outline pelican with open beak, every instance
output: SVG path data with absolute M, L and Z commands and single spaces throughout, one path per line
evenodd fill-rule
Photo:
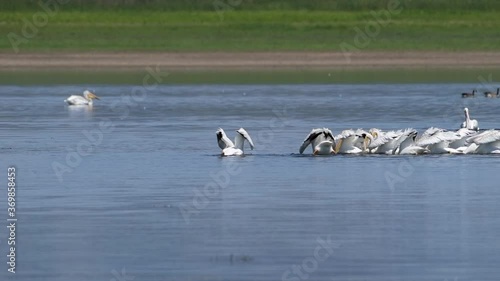
M 83 91 L 83 96 L 73 95 L 72 95 L 65 100 L 64 101 L 69 105 L 92 105 L 93 103 L 93 99 L 95 99 L 99 100 L 99 97 L 95 95 L 95 94 L 88 90 Z

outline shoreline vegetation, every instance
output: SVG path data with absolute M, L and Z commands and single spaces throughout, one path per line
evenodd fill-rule
M 221 10 L 169 11 L 140 9 L 136 11 L 124 9 L 86 10 L 64 9 L 63 5 L 46 7 L 33 10 L 17 10 L 11 11 L 0 9 L 0 33 L 5 35 L 0 42 L 0 53 L 73 51 L 78 52 L 109 51 L 219 52 L 282 51 L 342 51 L 346 50 L 381 51 L 500 51 L 500 38 L 498 28 L 500 21 L 499 13 L 494 10 L 407 10 L 395 0 L 395 4 L 380 10 L 263 10 L 255 11 L 236 8 L 226 8 Z
M 93 81 L 107 81 L 99 77 L 105 77 L 113 83 L 126 83 L 134 80 L 131 76 L 140 74 L 145 65 L 152 66 L 158 65 L 172 73 L 172 79 L 165 83 L 267 83 L 416 82 L 475 82 L 479 75 L 499 74 L 500 66 L 499 0 L 421 0 L 417 1 L 401 0 L 337 0 L 315 1 L 287 0 L 141 0 L 39 0 L 0 1 L 0 33 L 5 35 L 0 40 L 0 84 L 15 83 L 85 83 Z
M 378 0 L 374 1 L 360 0 L 334 0 L 314 1 L 292 0 L 175 0 L 166 1 L 162 0 L 54 0 L 63 5 L 65 10 L 87 11 L 100 10 L 140 10 L 163 11 L 209 11 L 216 10 L 218 6 L 224 7 L 229 6 L 234 9 L 254 11 L 271 10 L 300 10 L 323 11 L 344 11 L 377 10 L 384 9 L 392 2 L 396 0 Z M 397 0 L 405 9 L 410 10 L 433 11 L 440 10 L 466 10 L 489 11 L 496 9 L 500 9 L 500 3 L 495 0 L 420 0 L 416 1 L 406 0 Z M 4 1 L 0 2 L 0 10 L 7 11 L 33 10 L 37 9 L 37 5 L 36 1 L 28 0 L 18 0 L 14 1 Z

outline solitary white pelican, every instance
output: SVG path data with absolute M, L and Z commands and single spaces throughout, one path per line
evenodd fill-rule
M 478 125 L 478 121 L 474 119 L 471 120 L 470 117 L 468 108 L 464 108 L 465 119 L 466 120 L 462 123 L 461 128 L 466 128 L 472 130 L 479 130 Z
M 316 128 L 311 131 L 303 142 L 299 150 L 301 155 L 310 143 L 311 144 L 314 155 L 327 155 L 334 154 L 335 152 L 333 147 L 335 146 L 335 142 L 332 131 L 327 128 Z
M 470 151 L 470 153 L 483 154 L 487 154 L 491 153 L 500 154 L 500 131 L 498 130 L 490 129 L 473 136 L 467 139 L 467 142 L 471 143 L 470 147 L 475 147 L 475 151 Z
M 216 132 L 218 144 L 222 151 L 222 156 L 239 156 L 244 155 L 244 143 L 246 139 L 248 141 L 252 150 L 254 149 L 254 145 L 252 140 L 250 136 L 245 129 L 241 128 L 235 131 L 237 132 L 234 143 L 229 139 L 222 128 L 219 128 Z
M 100 99 L 95 94 L 87 90 L 86 89 L 83 93 L 83 96 L 73 95 L 72 95 L 65 100 L 64 101 L 69 105 L 92 105 L 93 103 L 93 99 Z

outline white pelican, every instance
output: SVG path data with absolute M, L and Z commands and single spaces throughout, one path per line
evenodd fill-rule
M 462 128 L 458 130 L 457 129 L 456 134 L 459 138 L 457 140 L 449 142 L 449 148 L 454 149 L 458 151 L 458 153 L 464 153 L 464 154 L 469 152 L 475 150 L 475 148 L 470 147 L 470 145 L 467 141 L 468 138 L 473 136 L 474 135 L 478 134 L 478 132 L 474 130 L 471 130 L 466 128 Z
M 349 130 L 345 130 L 335 137 L 337 141 L 335 149 L 336 153 L 347 154 L 356 154 L 366 152 L 368 148 L 367 146 L 371 135 L 368 138 L 369 133 L 361 129 L 355 131 L 351 129 Z
M 86 89 L 83 93 L 83 96 L 73 95 L 72 95 L 65 100 L 64 101 L 69 105 L 92 105 L 93 103 L 93 99 L 100 99 L 95 94 L 87 90 Z
M 335 146 L 335 140 L 332 131 L 327 128 L 316 128 L 311 131 L 303 142 L 299 150 L 301 155 L 307 147 L 311 144 L 312 150 L 314 155 L 327 155 L 334 154 L 335 152 L 333 147 Z
M 465 119 L 466 120 L 462 123 L 461 128 L 466 128 L 472 130 L 479 130 L 478 123 L 478 121 L 474 119 L 471 120 L 470 117 L 468 108 L 464 108 Z
M 369 132 L 373 137 L 370 141 L 368 148 L 372 153 L 379 154 L 395 154 L 398 150 L 400 145 L 406 138 L 412 129 L 408 129 L 404 131 L 401 130 L 384 132 L 376 128 L 372 128 Z
M 252 150 L 254 149 L 254 145 L 252 140 L 250 136 L 245 129 L 241 128 L 235 131 L 237 132 L 234 143 L 229 139 L 222 128 L 219 128 L 216 132 L 218 144 L 222 151 L 222 156 L 240 156 L 244 154 L 244 143 L 246 139 L 248 141 Z
M 416 144 L 421 147 L 426 148 L 428 153 L 435 154 L 443 154 L 450 153 L 454 154 L 458 153 L 462 153 L 464 151 L 449 147 L 450 143 L 460 140 L 462 137 L 459 133 L 442 129 L 431 127 L 424 132 L 416 141 Z
M 395 149 L 394 144 L 395 141 L 399 135 L 394 131 L 384 132 L 375 128 L 371 128 L 367 136 L 369 140 L 369 143 L 367 147 L 370 153 L 385 154 L 392 154 L 393 150 Z M 371 138 L 368 136 L 372 136 Z
M 394 152 L 394 154 L 409 154 L 414 155 L 421 154 L 427 152 L 427 149 L 419 145 L 415 142 L 417 135 L 418 134 L 416 130 L 409 128 L 404 131 L 403 132 L 396 142 L 398 147 L 397 148 Z
M 475 150 L 470 153 L 482 154 L 486 154 L 493 153 L 497 154 L 500 153 L 500 131 L 498 130 L 490 129 L 468 138 L 467 142 L 471 143 L 471 147 L 475 147 Z

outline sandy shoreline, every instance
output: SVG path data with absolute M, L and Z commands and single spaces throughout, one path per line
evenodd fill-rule
M 413 52 L 356 52 L 349 55 L 339 52 L 248 52 L 234 53 L 222 52 L 204 53 L 144 52 L 140 53 L 132 52 L 58 53 L 24 53 L 18 54 L 0 53 L 0 71 L 49 70 L 141 70 L 148 66 L 157 66 L 173 70 L 239 70 L 310 69 L 385 69 L 454 68 L 500 68 L 500 52 Z

